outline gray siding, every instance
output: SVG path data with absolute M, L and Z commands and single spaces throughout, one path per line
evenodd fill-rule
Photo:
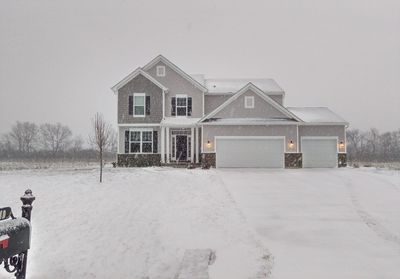
M 131 123 L 160 123 L 162 119 L 162 90 L 156 85 L 142 75 L 138 75 L 124 86 L 118 91 L 118 124 Z M 135 93 L 146 93 L 146 96 L 150 96 L 150 115 L 146 115 L 145 117 L 134 117 L 133 115 L 129 115 L 129 95 Z
M 268 103 L 257 94 L 252 91 L 253 90 L 249 90 L 243 94 L 214 116 L 216 118 L 288 118 L 287 116 L 278 110 Z M 245 96 L 254 96 L 254 108 L 251 109 L 245 108 L 244 104 Z
M 300 152 L 301 150 L 301 137 L 321 137 L 325 136 L 330 137 L 338 137 L 338 142 L 343 141 L 345 144 L 345 126 L 343 125 L 316 125 L 314 126 L 299 126 L 299 140 Z M 345 148 L 342 149 L 338 151 L 340 152 L 345 152 Z
M 160 62 L 151 67 L 147 72 L 162 84 L 170 90 L 166 95 L 165 113 L 167 117 L 171 116 L 171 97 L 173 97 L 177 94 L 185 94 L 192 98 L 192 117 L 199 118 L 203 116 L 203 92 L 186 79 L 176 72 L 160 61 Z M 156 74 L 156 66 L 165 66 L 166 72 L 165 77 L 158 77 Z
M 211 112 L 231 97 L 233 96 L 231 95 L 205 95 L 205 114 L 207 114 Z
M 215 146 L 215 136 L 285 136 L 286 138 L 285 146 L 286 152 L 296 152 L 297 148 L 296 146 L 297 142 L 297 127 L 294 125 L 278 125 L 274 126 L 254 125 L 215 125 L 203 125 L 203 152 L 215 152 L 214 148 Z M 289 150 L 288 143 L 291 139 L 294 145 L 293 149 Z M 209 140 L 211 144 L 211 148 L 207 148 L 207 143 Z
M 283 106 L 283 95 L 267 95 L 276 102 Z

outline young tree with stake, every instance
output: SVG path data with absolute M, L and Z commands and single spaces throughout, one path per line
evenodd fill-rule
M 102 182 L 103 162 L 103 153 L 107 148 L 110 144 L 111 141 L 112 129 L 110 124 L 106 123 L 101 113 L 96 113 L 95 117 L 92 120 L 92 129 L 93 134 L 89 136 L 89 139 L 91 143 L 95 147 L 99 154 L 100 170 L 100 183 Z

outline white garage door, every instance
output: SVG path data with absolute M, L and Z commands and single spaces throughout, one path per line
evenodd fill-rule
M 216 166 L 220 168 L 283 168 L 284 164 L 284 142 L 283 138 L 248 137 L 240 137 L 236 138 L 217 138 L 216 143 Z
M 321 138 L 302 138 L 301 149 L 302 149 L 303 167 L 306 168 L 329 168 L 336 167 L 338 163 L 337 146 L 337 138 Z

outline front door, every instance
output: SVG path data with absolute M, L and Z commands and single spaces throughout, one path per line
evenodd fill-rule
M 187 161 L 187 136 L 185 135 L 176 135 L 176 159 L 178 162 L 181 161 Z

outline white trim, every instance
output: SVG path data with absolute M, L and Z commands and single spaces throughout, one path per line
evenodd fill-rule
M 205 94 L 206 96 L 221 95 L 233 95 L 237 93 L 235 92 L 206 92 Z M 265 91 L 264 95 L 265 94 L 269 96 L 280 96 L 284 97 L 285 96 L 285 92 L 266 91 Z
M 301 139 L 301 144 L 303 148 L 303 139 L 308 140 L 314 140 L 312 139 L 319 140 L 330 140 L 334 139 L 336 140 L 336 144 L 337 154 L 339 154 L 339 137 L 335 136 L 302 136 Z M 303 152 L 302 150 L 301 152 Z
M 283 163 L 282 168 L 285 168 L 285 153 L 287 153 L 286 150 L 286 136 L 214 136 L 214 152 L 207 152 L 210 153 L 215 153 L 217 157 L 217 140 L 220 139 L 282 139 L 283 141 L 284 150 L 283 151 Z M 216 167 L 217 168 L 218 168 L 217 164 Z
M 156 73 L 157 77 L 165 77 L 166 75 L 166 70 L 164 65 L 158 65 L 156 68 Z
M 131 94 L 128 94 L 133 96 L 133 117 L 138 118 L 142 118 L 146 116 L 146 93 L 135 93 Z M 143 115 L 139 114 L 135 114 L 135 97 L 143 97 L 144 101 L 143 99 Z M 140 105 L 136 107 L 141 107 L 142 105 Z
M 140 74 L 142 75 L 160 88 L 165 91 L 168 91 L 168 89 L 150 75 L 144 71 L 140 67 L 136 69 L 122 80 L 115 85 L 111 88 L 115 94 L 119 92 L 117 91 L 133 79 Z
M 297 153 L 299 153 L 299 125 L 297 125 L 297 139 L 296 143 L 297 147 Z
M 174 134 L 172 135 L 171 136 L 171 159 L 172 161 L 176 161 L 176 135 Z
M 201 125 L 218 125 L 216 126 L 222 125 L 220 126 L 229 125 L 233 125 L 237 126 L 244 125 L 256 125 L 254 126 L 261 125 L 289 125 L 308 126 L 343 126 L 346 124 L 342 123 L 331 123 L 333 122 L 327 123 L 315 123 L 317 122 L 309 123 L 304 122 L 284 121 L 268 121 L 262 122 L 258 121 L 253 123 L 250 119 L 248 122 L 234 123 L 213 122 L 201 122 Z M 201 118 L 198 123 L 200 124 Z
M 194 129 L 192 126 L 191 130 L 191 134 L 190 137 L 191 149 L 190 147 L 191 154 L 190 159 L 193 164 L 194 162 L 194 137 L 195 137 L 194 133 Z
M 263 99 L 268 103 L 285 115 L 298 121 L 299 122 L 303 122 L 302 120 L 278 103 L 268 96 L 260 89 L 250 82 L 241 89 L 234 95 L 218 107 L 207 115 L 200 119 L 199 123 L 200 122 L 212 117 L 230 104 L 243 94 L 249 90 L 251 90 Z
M 244 101 L 244 107 L 247 109 L 253 109 L 255 105 L 254 96 L 245 96 Z M 250 100 L 250 104 L 248 103 Z
M 160 123 L 122 123 L 124 124 L 119 124 L 116 126 L 121 127 L 159 127 L 161 126 Z
M 199 127 L 194 128 L 196 129 L 195 132 L 196 130 L 195 135 L 196 139 L 195 152 L 196 163 L 199 163 Z
M 159 55 L 156 57 L 144 66 L 143 69 L 147 72 L 151 67 L 160 62 L 162 62 L 180 75 L 199 89 L 204 92 L 208 92 L 208 89 L 202 85 L 197 81 L 174 64 L 162 55 Z
M 167 151 L 166 153 L 167 157 L 167 163 L 170 163 L 170 131 L 169 127 L 166 127 L 166 141 L 167 139 L 166 143 Z
M 165 128 L 163 127 L 161 127 L 161 163 L 165 163 Z
M 293 125 L 291 126 L 297 125 L 297 122 L 276 121 L 254 122 L 253 122 L 249 120 L 249 121 L 246 122 L 234 123 L 212 122 L 202 122 L 201 125 L 210 126 L 239 126 L 243 125 L 262 126 L 268 126 L 279 125 L 277 126 L 284 125 Z
M 163 90 L 162 95 L 162 108 L 163 120 L 165 117 L 165 90 Z
M 204 129 L 202 125 L 201 128 L 201 150 L 200 148 L 201 153 L 204 153 L 204 143 L 203 139 Z

